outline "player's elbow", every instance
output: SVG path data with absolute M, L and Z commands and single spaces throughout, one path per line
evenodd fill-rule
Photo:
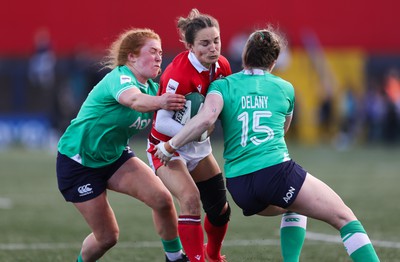
M 142 99 L 141 99 L 138 97 L 133 97 L 131 101 L 129 101 L 129 107 L 134 110 L 140 112 L 145 113 L 150 112 L 155 110 L 155 107 L 150 103 L 148 103 Z
M 214 124 L 216 120 L 218 118 L 213 115 L 215 114 L 210 114 L 206 115 L 206 116 L 202 118 L 202 128 L 206 129 L 207 130 L 214 125 Z
M 208 130 L 213 124 L 213 123 L 210 119 L 206 119 L 200 123 L 200 129 L 204 130 Z

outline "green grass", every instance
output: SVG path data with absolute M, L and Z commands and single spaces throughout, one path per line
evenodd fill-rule
M 55 152 L 37 151 L 26 151 L 21 148 L 0 152 L 0 262 L 22 261 L 40 262 L 75 261 L 81 242 L 90 231 L 80 215 L 70 203 L 66 203 L 58 191 L 55 172 Z M 289 144 L 291 156 L 311 173 L 329 184 L 353 210 L 363 224 L 373 242 L 382 261 L 400 261 L 400 226 L 397 219 L 400 212 L 398 184 L 400 180 L 400 148 L 366 147 L 355 148 L 344 152 L 339 152 L 327 146 L 308 147 Z M 164 261 L 164 257 L 159 239 L 152 225 L 150 209 L 140 202 L 126 196 L 110 192 L 109 196 L 120 225 L 120 242 L 100 261 Z M 232 217 L 223 250 L 230 262 L 257 261 L 281 261 L 279 242 L 279 217 L 244 217 L 232 201 Z M 322 261 L 327 262 L 350 261 L 341 243 L 324 242 L 312 239 L 306 239 L 300 261 Z M 338 236 L 338 232 L 324 223 L 309 218 L 308 232 Z M 143 142 L 133 146 L 137 154 L 146 161 Z M 214 145 L 214 152 L 221 164 L 221 144 L 217 141 Z

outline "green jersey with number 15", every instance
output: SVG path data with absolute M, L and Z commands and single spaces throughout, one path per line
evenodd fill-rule
M 222 79 L 214 81 L 209 87 L 208 94 L 217 94 L 221 96 L 224 102 L 224 106 L 220 115 L 221 124 L 223 129 L 224 143 L 225 175 L 229 178 L 240 176 L 289 160 L 289 156 L 284 136 L 284 125 L 286 117 L 293 113 L 295 98 L 293 86 L 288 82 L 266 71 L 256 69 L 251 71 L 247 70 L 234 74 Z

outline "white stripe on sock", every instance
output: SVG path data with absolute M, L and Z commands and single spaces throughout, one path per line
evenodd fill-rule
M 281 228 L 286 227 L 294 226 L 299 227 L 306 229 L 307 221 L 307 217 L 299 214 L 294 213 L 292 214 L 283 215 L 281 222 Z
M 368 244 L 371 244 L 371 242 L 367 234 L 358 232 L 359 233 L 355 233 L 351 236 L 345 240 L 343 242 L 348 254 L 350 255 L 357 250 L 362 247 Z
M 201 223 L 201 218 L 197 218 L 183 217 L 179 217 L 178 220 L 180 222 L 188 222 L 197 223 Z

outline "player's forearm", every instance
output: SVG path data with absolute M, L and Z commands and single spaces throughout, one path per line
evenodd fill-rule
M 161 97 L 157 96 L 152 96 L 145 94 L 139 93 L 141 94 L 136 94 L 132 97 L 130 105 L 130 108 L 140 112 L 146 112 L 155 111 L 161 108 L 162 106 L 162 101 Z
M 170 141 L 170 142 L 174 146 L 178 148 L 192 141 L 198 140 L 201 135 L 212 126 L 213 122 L 210 121 L 203 117 L 202 115 L 198 114 L 193 118 L 188 121 L 185 125 Z
M 201 135 L 213 125 L 216 121 L 220 113 L 223 106 L 223 102 L 219 96 L 214 95 L 209 98 L 207 97 L 204 105 L 197 115 L 196 115 L 186 123 L 184 127 L 180 130 L 178 134 L 172 138 L 169 142 L 172 143 L 173 147 L 178 148 L 184 145 L 189 142 L 199 139 Z M 167 146 L 170 143 L 166 143 Z M 171 150 L 170 153 L 175 150 Z
M 165 135 L 172 137 L 175 135 L 182 129 L 183 125 L 182 125 L 172 118 L 174 111 L 170 111 L 162 109 L 158 111 L 156 120 L 155 121 L 155 129 L 159 132 Z

